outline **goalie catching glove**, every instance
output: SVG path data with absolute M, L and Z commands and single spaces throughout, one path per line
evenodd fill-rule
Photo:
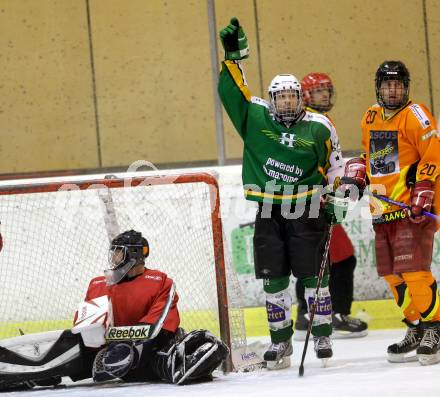
M 186 335 L 181 341 L 171 346 L 168 350 L 158 352 L 155 356 L 155 364 L 157 375 L 164 381 L 180 385 L 196 380 L 209 379 L 213 371 L 225 360 L 229 353 L 228 347 L 219 339 L 206 330 L 195 330 Z
M 221 30 L 219 34 L 223 47 L 225 51 L 225 60 L 239 60 L 247 58 L 249 55 L 249 50 L 247 38 L 237 18 L 233 17 L 230 21 L 230 24 L 225 28 Z

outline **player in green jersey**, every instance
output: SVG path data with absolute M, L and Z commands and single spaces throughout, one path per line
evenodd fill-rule
M 244 76 L 241 60 L 248 57 L 249 51 L 246 36 L 237 19 L 232 17 L 230 24 L 220 32 L 220 38 L 225 51 L 225 58 L 220 75 L 218 91 L 225 109 L 244 143 L 242 179 L 246 199 L 259 202 L 255 223 L 254 250 L 256 278 L 263 279 L 263 287 L 266 294 L 266 307 L 272 344 L 263 356 L 269 368 L 277 369 L 289 366 L 292 349 L 291 339 L 293 332 L 291 316 L 291 297 L 287 290 L 291 273 L 305 285 L 305 296 L 309 306 L 313 299 L 330 222 L 341 222 L 346 212 L 346 202 L 328 194 L 322 199 L 324 186 L 332 186 L 336 176 L 343 176 L 343 162 L 335 128 L 324 115 L 304 111 L 301 85 L 292 74 L 281 74 L 276 76 L 269 85 L 269 102 L 251 95 Z M 317 357 L 326 360 L 333 355 L 329 336 L 332 331 L 332 308 L 328 285 L 328 274 L 322 280 L 312 329 Z

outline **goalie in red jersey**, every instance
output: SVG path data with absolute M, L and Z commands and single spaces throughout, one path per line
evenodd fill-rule
M 149 338 L 144 341 L 127 340 L 110 343 L 97 354 L 93 366 L 93 377 L 95 381 L 103 381 L 118 378 L 128 381 L 161 380 L 172 383 L 181 384 L 191 381 L 210 378 L 211 374 L 228 355 L 228 347 L 207 330 L 197 330 L 185 335 L 179 326 L 180 320 L 177 307 L 178 297 L 174 292 L 174 282 L 163 272 L 146 268 L 145 261 L 149 254 L 149 243 L 138 231 L 130 230 L 119 235 L 113 239 L 109 253 L 110 268 L 105 271 L 105 276 L 94 278 L 90 283 L 86 297 L 87 301 L 107 294 L 111 303 L 114 326 L 122 326 L 149 325 Z
M 97 382 L 119 379 L 129 382 L 160 381 L 181 385 L 194 381 L 210 380 L 213 372 L 229 354 L 229 348 L 207 330 L 194 330 L 187 334 L 179 327 L 180 319 L 177 306 L 178 298 L 173 280 L 163 272 L 144 267 L 149 253 L 149 244 L 142 234 L 131 229 L 112 239 L 109 251 L 109 267 L 102 276 L 92 279 L 87 290 L 86 299 L 75 314 L 75 325 L 72 329 L 25 335 L 1 341 L 0 346 L 0 391 L 20 390 L 37 386 L 49 386 L 59 384 L 62 377 L 69 377 L 74 381 L 90 378 Z M 45 347 L 36 350 L 35 345 Z

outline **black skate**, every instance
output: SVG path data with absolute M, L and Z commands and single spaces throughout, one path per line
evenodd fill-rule
M 305 341 L 309 323 L 309 314 L 307 313 L 300 313 L 297 318 L 295 322 L 293 339 L 297 341 Z
M 326 366 L 328 359 L 332 357 L 333 353 L 332 348 L 332 343 L 329 336 L 315 336 L 313 337 L 314 343 L 314 348 L 317 358 L 322 360 L 324 368 Z
M 354 338 L 363 337 L 368 334 L 368 325 L 364 322 L 357 318 L 351 317 L 351 316 L 338 313 L 333 313 L 332 318 L 332 325 L 333 329 L 332 338 L 336 339 L 343 338 Z
M 404 321 L 408 327 L 405 336 L 403 340 L 397 343 L 390 345 L 387 350 L 388 356 L 388 361 L 392 363 L 397 363 L 408 362 L 417 360 L 417 356 L 409 353 L 414 352 L 418 348 L 423 336 L 423 328 L 421 322 L 417 325 L 410 323 L 405 320 Z
M 424 333 L 416 352 L 418 361 L 422 365 L 431 365 L 440 362 L 440 322 L 433 322 L 431 323 L 425 323 Z
M 270 370 L 276 370 L 285 368 L 290 367 L 290 355 L 292 355 L 293 351 L 291 340 L 289 339 L 288 341 L 276 343 L 271 343 L 268 349 L 264 354 L 264 360 L 267 364 L 267 368 Z

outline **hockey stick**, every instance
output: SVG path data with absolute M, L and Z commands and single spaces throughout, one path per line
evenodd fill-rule
M 318 280 L 314 296 L 313 302 L 310 308 L 310 317 L 303 349 L 301 361 L 299 368 L 299 375 L 301 378 L 304 374 L 304 362 L 307 351 L 308 343 L 311 332 L 314 316 L 315 315 L 318 298 L 319 289 L 320 289 L 326 266 L 330 243 L 331 238 L 333 229 L 333 222 L 332 220 L 329 230 L 325 245 L 324 251 L 322 259 L 318 276 Z
M 379 195 L 375 193 L 366 191 L 363 192 L 365 193 L 376 198 L 380 200 L 397 206 L 404 209 L 410 209 L 410 206 L 401 202 L 396 201 L 389 198 L 385 196 Z M 427 216 L 437 221 L 439 221 L 440 220 L 438 216 L 432 213 L 422 210 L 421 214 L 425 216 Z

